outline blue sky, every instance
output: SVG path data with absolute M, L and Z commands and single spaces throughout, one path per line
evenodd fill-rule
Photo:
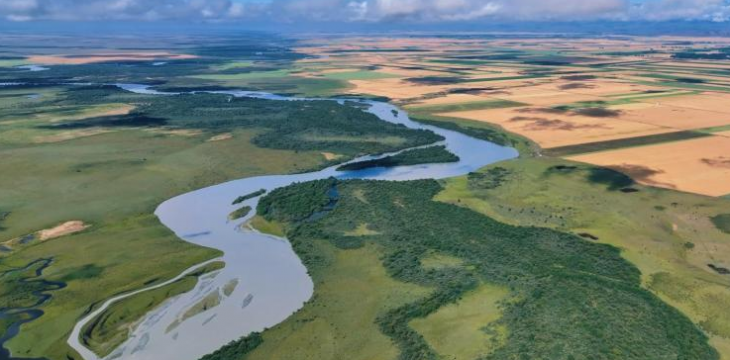
M 119 20 L 124 21 L 247 22 L 333 22 L 373 23 L 384 22 L 448 23 L 491 21 L 641 21 L 696 20 L 720 22 L 730 22 L 730 0 L 0 0 L 0 18 L 7 22 L 51 21 L 102 21 Z

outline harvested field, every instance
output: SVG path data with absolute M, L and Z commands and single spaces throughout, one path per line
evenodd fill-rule
M 448 105 L 471 102 L 482 101 L 489 98 L 483 96 L 468 94 L 450 94 L 448 95 L 421 100 L 420 100 L 410 105 L 416 106 L 427 105 Z
M 465 102 L 449 104 L 414 106 L 407 108 L 412 111 L 422 113 L 434 113 L 455 112 L 481 110 L 505 108 L 520 107 L 526 105 L 522 103 L 512 101 L 495 99 L 484 98 L 484 100 L 471 102 Z
M 659 134 L 673 131 L 674 130 L 653 125 L 633 122 L 611 117 L 593 117 L 561 112 L 544 108 L 510 108 L 506 109 L 482 110 L 446 113 L 440 115 L 486 122 L 498 125 L 511 132 L 530 138 L 544 148 L 560 147 L 564 146 Z
M 694 95 L 670 97 L 645 100 L 647 102 L 680 108 L 704 110 L 705 111 L 711 111 L 730 115 L 730 108 L 727 103 L 730 103 L 730 94 L 708 93 L 702 93 L 700 94 Z
M 633 147 L 653 145 L 663 143 L 673 142 L 711 136 L 711 134 L 707 133 L 691 131 L 679 131 L 674 132 L 645 136 L 620 139 L 560 147 L 552 148 L 548 149 L 545 153 L 550 156 L 563 157 L 588 153 L 628 148 Z
M 700 108 L 688 108 L 655 104 L 642 103 L 634 108 L 624 112 L 620 119 L 624 120 L 683 130 L 698 129 L 730 125 L 730 110 L 726 113 L 714 111 L 701 110 Z M 675 98 L 668 98 L 669 101 Z
M 730 69 L 730 63 L 726 62 L 709 63 L 686 61 L 671 61 L 667 62 L 663 62 L 657 63 L 654 65 L 661 66 L 686 67 L 691 69 L 692 68 L 722 69 Z
M 606 96 L 620 94 L 640 94 L 649 91 L 657 91 L 662 90 L 662 88 L 653 86 L 643 85 L 626 82 L 621 82 L 602 79 L 587 82 L 593 87 L 570 90 L 570 92 L 586 95 L 599 96 Z M 565 83 L 559 83 L 553 85 L 557 88 Z
M 573 160 L 613 168 L 632 176 L 637 181 L 644 184 L 711 196 L 724 196 L 730 192 L 730 139 L 718 135 L 699 139 L 649 146 L 603 152 L 577 156 L 569 158 Z
M 551 91 L 539 89 L 521 88 L 510 95 L 497 95 L 502 99 L 521 102 L 533 105 L 548 106 L 558 105 L 571 103 L 593 101 L 600 101 L 603 99 L 596 96 L 580 94 L 575 94 L 558 91 Z
M 349 82 L 355 87 L 349 93 L 368 94 L 387 97 L 396 100 L 401 100 L 420 97 L 428 94 L 442 92 L 450 88 L 449 86 L 437 85 L 438 86 L 417 85 L 406 82 L 398 78 L 393 78 L 389 79 L 367 80 L 353 80 Z
M 86 64 L 107 62 L 134 61 L 174 60 L 181 60 L 198 58 L 194 55 L 182 54 L 175 54 L 164 52 L 138 52 L 136 53 L 120 53 L 102 54 L 79 56 L 55 55 L 42 55 L 32 56 L 27 59 L 29 63 L 48 65 L 81 65 Z
M 437 71 L 418 69 L 411 69 L 399 67 L 382 67 L 377 71 L 385 73 L 399 76 L 404 77 L 412 77 L 435 76 L 441 76 L 448 75 L 448 73 L 441 72 Z

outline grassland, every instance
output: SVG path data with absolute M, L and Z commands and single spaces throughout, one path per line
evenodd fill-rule
M 422 335 L 429 345 L 444 359 L 463 360 L 477 359 L 488 355 L 505 342 L 507 333 L 505 326 L 497 324 L 502 315 L 500 303 L 508 297 L 509 291 L 503 288 L 487 285 L 482 285 L 472 292 L 465 294 L 463 298 L 454 304 L 447 305 L 425 318 L 413 320 L 410 325 L 417 332 Z
M 352 359 L 395 358 L 398 354 L 398 348 L 380 330 L 374 320 L 378 315 L 422 298 L 430 292 L 428 288 L 400 282 L 391 278 L 379 260 L 383 253 L 375 246 L 369 246 L 348 252 L 337 251 L 332 245 L 318 244 L 315 253 L 330 265 L 312 274 L 318 291 L 316 297 L 301 311 L 288 321 L 263 334 L 263 344 L 254 352 L 248 355 L 247 359 L 290 359 L 293 355 L 298 359 L 310 359 L 333 360 L 345 357 Z M 343 292 L 344 287 L 349 291 Z
M 716 199 L 637 185 L 625 177 L 588 166 L 552 159 L 522 159 L 517 161 L 504 163 L 479 172 L 485 176 L 463 177 L 447 181 L 446 190 L 436 199 L 472 209 L 504 222 L 517 225 L 546 227 L 580 235 L 590 241 L 612 245 L 622 249 L 622 255 L 640 270 L 643 285 L 667 302 L 681 310 L 711 336 L 711 344 L 721 352 L 723 359 L 728 358 L 728 326 L 730 318 L 717 304 L 724 304 L 730 301 L 730 292 L 726 289 L 730 279 L 714 270 L 708 264 L 721 268 L 729 266 L 720 256 L 730 250 L 727 244 L 728 236 L 713 225 L 712 220 L 722 216 L 729 204 L 728 200 Z M 500 173 L 500 181 L 492 181 Z
M 20 334 L 6 345 L 19 356 L 59 359 L 78 358 L 64 343 L 71 329 L 81 315 L 111 296 L 161 282 L 174 276 L 194 264 L 219 256 L 218 252 L 186 244 L 160 224 L 152 213 L 157 205 L 172 196 L 232 179 L 267 174 L 299 172 L 322 167 L 330 163 L 321 153 L 335 153 L 344 159 L 366 153 L 391 151 L 439 140 L 433 133 L 417 132 L 384 123 L 360 110 L 331 102 L 295 103 L 260 100 L 240 102 L 221 95 L 163 97 L 129 94 L 109 87 L 6 89 L 3 125 L 0 135 L 0 156 L 6 159 L 0 166 L 0 172 L 13 175 L 0 177 L 0 187 L 11 190 L 0 194 L 3 216 L 0 241 L 12 240 L 75 219 L 92 226 L 83 232 L 53 240 L 26 242 L 0 254 L 2 267 L 14 268 L 40 258 L 54 258 L 53 264 L 44 274 L 44 279 L 67 281 L 68 287 L 54 293 L 54 298 L 42 307 L 46 315 L 24 326 Z M 124 323 L 132 323 L 147 310 L 159 300 L 189 288 L 187 284 L 150 295 L 156 300 L 151 304 L 143 297 L 135 297 L 113 316 L 124 313 Z M 122 339 L 117 329 L 106 328 L 94 338 L 95 346 L 106 352 Z M 30 90 L 48 95 L 33 100 L 20 95 Z M 38 116 L 23 117 L 28 111 Z M 330 116 L 321 117 L 321 110 Z

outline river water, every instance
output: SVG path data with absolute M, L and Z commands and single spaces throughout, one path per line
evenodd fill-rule
M 231 203 L 238 197 L 263 189 L 269 191 L 295 183 L 327 178 L 389 180 L 440 179 L 463 175 L 493 163 L 518 157 L 518 151 L 455 132 L 425 125 L 411 121 L 405 112 L 390 104 L 371 101 L 360 101 L 369 106 L 368 111 L 385 121 L 401 124 L 414 129 L 428 129 L 444 137 L 443 145 L 461 158 L 460 162 L 445 164 L 432 164 L 390 168 L 377 168 L 358 171 L 337 172 L 335 167 L 303 174 L 254 177 L 229 182 L 188 193 L 166 201 L 157 208 L 156 214 L 163 223 L 185 241 L 223 251 L 224 269 L 202 277 L 194 290 L 169 300 L 146 316 L 133 331 L 129 340 L 104 359 L 165 360 L 196 360 L 230 342 L 248 334 L 275 326 L 303 307 L 313 294 L 313 283 L 304 266 L 286 239 L 265 235 L 241 225 L 254 216 L 254 210 L 244 219 L 229 222 L 228 214 L 246 204 L 255 210 L 259 197 L 235 206 Z M 132 295 L 127 294 L 108 300 L 98 309 L 78 322 L 67 342 L 87 360 L 101 359 L 79 342 L 81 328 L 114 302 Z M 216 92 L 239 97 L 253 97 L 277 100 L 317 100 L 284 97 L 265 93 L 240 91 Z M 219 299 L 219 305 L 193 316 L 190 311 L 202 299 Z M 123 89 L 143 94 L 174 95 L 155 91 L 144 85 L 118 84 Z M 379 156 L 367 156 L 353 161 L 375 158 Z M 246 155 L 241 153 L 243 162 Z M 191 272 L 193 268 L 180 275 Z

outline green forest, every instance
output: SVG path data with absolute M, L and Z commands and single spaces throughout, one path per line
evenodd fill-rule
M 287 223 L 287 237 L 315 278 L 327 272 L 330 261 L 318 250 L 322 242 L 330 244 L 342 252 L 354 251 L 370 244 L 376 244 L 382 251 L 382 263 L 390 277 L 400 281 L 434 289 L 429 295 L 416 302 L 381 313 L 374 319 L 380 330 L 398 345 L 401 360 L 439 359 L 438 355 L 424 338 L 409 325 L 412 320 L 427 317 L 446 305 L 455 303 L 483 282 L 509 288 L 509 297 L 501 302 L 502 316 L 495 324 L 483 324 L 487 332 L 491 327 L 504 326 L 507 330 L 505 341 L 484 359 L 718 359 L 718 354 L 708 344 L 706 336 L 687 318 L 641 286 L 638 269 L 621 257 L 617 248 L 589 241 L 575 235 L 544 228 L 514 226 L 501 223 L 468 209 L 432 200 L 443 188 L 438 182 L 429 180 L 408 182 L 340 181 L 330 179 L 294 185 L 273 191 L 262 200 L 257 211 L 268 220 Z M 227 347 L 226 356 L 242 359 L 248 353 L 254 353 L 261 340 L 258 335 Z M 429 267 L 424 265 L 435 254 L 457 259 L 463 266 Z M 367 224 L 369 235 L 353 237 L 351 229 L 358 224 Z M 335 206 L 331 205 L 333 188 L 338 195 Z

